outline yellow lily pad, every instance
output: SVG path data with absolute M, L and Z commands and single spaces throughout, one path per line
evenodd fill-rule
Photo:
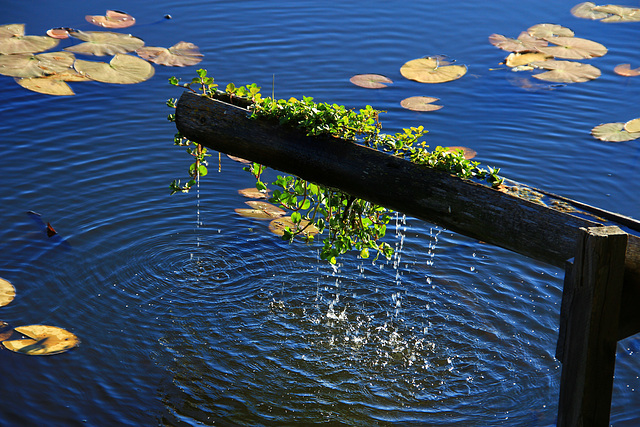
M 531 52 L 521 53 L 513 52 L 505 58 L 504 64 L 511 68 L 530 64 L 537 61 L 544 61 L 552 59 L 553 57 L 540 52 Z
M 441 83 L 455 80 L 465 75 L 467 71 L 467 67 L 463 65 L 447 65 L 441 66 L 439 59 L 432 57 L 426 57 L 412 60 L 407 62 L 401 67 L 400 72 L 405 78 L 423 83 Z
M 295 224 L 292 220 L 290 216 L 284 217 L 272 220 L 269 225 L 269 230 L 276 235 L 283 236 L 286 228 L 289 228 L 291 231 L 296 232 L 302 230 L 301 234 L 305 237 L 313 236 L 319 233 L 319 230 L 312 224 L 307 220 L 301 220 L 300 224 Z
M 74 66 L 77 71 L 82 74 L 93 80 L 105 83 L 124 84 L 133 84 L 142 82 L 148 80 L 154 75 L 155 71 L 152 65 L 148 62 L 138 57 L 125 54 L 116 54 L 109 63 L 92 61 L 76 60 Z
M 628 132 L 625 128 L 625 123 L 615 122 L 617 123 L 607 123 L 596 126 L 591 131 L 592 136 L 600 140 L 612 142 L 621 142 L 633 140 L 640 138 L 640 132 Z
M 11 340 L 3 341 L 2 344 L 9 350 L 19 353 L 29 355 L 49 355 L 58 354 L 69 350 L 79 345 L 79 339 L 73 334 L 61 328 L 52 326 L 42 325 L 29 325 L 14 328 L 15 331 L 27 337 L 26 339 Z
M 624 124 L 624 128 L 627 132 L 634 133 L 640 132 L 640 118 L 636 118 L 627 122 Z
M 6 55 L 22 53 L 32 53 L 41 52 L 52 48 L 58 45 L 60 40 L 45 36 L 25 36 L 25 24 L 9 24 L 0 26 L 0 54 Z
M 13 335 L 13 329 L 9 326 L 8 322 L 0 321 L 0 342 L 5 340 L 9 338 Z
M 8 305 L 15 297 L 16 292 L 14 286 L 8 281 L 0 277 L 0 307 Z
M 429 111 L 435 111 L 440 109 L 444 106 L 432 103 L 439 100 L 439 98 L 430 97 L 424 96 L 414 96 L 407 98 L 403 99 L 400 103 L 402 107 L 414 111 L 420 111 L 424 112 Z

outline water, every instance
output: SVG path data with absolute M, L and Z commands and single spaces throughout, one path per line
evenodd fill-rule
M 0 197 L 0 275 L 17 286 L 17 299 L 0 311 L 0 318 L 14 325 L 42 323 L 66 328 L 81 337 L 81 347 L 55 357 L 26 357 L 0 350 L 1 425 L 306 425 L 323 422 L 334 425 L 465 425 L 546 426 L 555 424 L 561 365 L 554 359 L 563 271 L 399 214 L 387 241 L 399 250 L 395 259 L 374 262 L 347 255 L 336 270 L 318 259 L 318 245 L 286 244 L 269 234 L 264 223 L 237 216 L 233 210 L 245 203 L 236 190 L 254 185 L 240 165 L 222 156 L 222 173 L 217 173 L 215 154 L 197 192 L 169 197 L 168 184 L 175 178 L 185 179 L 190 157 L 172 144 L 173 127 L 163 100 L 180 95 L 166 80 L 173 75 L 191 80 L 196 68 L 176 69 L 157 67 L 154 78 L 132 87 L 77 82 L 75 97 L 55 98 L 27 92 L 8 78 L 0 78 L 0 110 L 2 190 Z M 639 217 L 639 141 L 609 145 L 591 138 L 588 131 L 597 124 L 636 118 L 640 81 L 615 75 L 611 69 L 620 62 L 640 66 L 636 45 L 640 24 L 609 25 L 575 18 L 568 13 L 574 2 L 440 2 L 361 2 L 326 5 L 315 2 L 171 2 L 164 0 L 129 3 L 32 1 L 26 6 L 0 1 L 3 23 L 27 23 L 27 34 L 39 34 L 56 25 L 90 29 L 83 15 L 103 13 L 107 8 L 126 10 L 139 20 L 129 31 L 151 45 L 170 46 L 181 40 L 197 43 L 206 57 L 201 65 L 222 84 L 255 82 L 279 97 L 310 95 L 319 100 L 357 107 L 367 104 L 388 111 L 382 122 L 387 132 L 422 124 L 429 130 L 429 145 L 464 145 L 475 149 L 482 164 L 501 167 L 504 176 L 626 215 Z M 493 69 L 506 56 L 486 41 L 491 32 L 514 37 L 527 28 L 542 21 L 561 24 L 610 48 L 607 56 L 589 61 L 603 70 L 602 78 L 589 83 L 530 91 L 511 84 L 523 75 Z M 619 343 L 611 421 L 614 426 L 634 426 L 640 422 L 638 338 Z M 467 77 L 444 85 L 423 85 L 401 79 L 398 68 L 409 59 L 443 53 L 470 67 Z M 413 94 L 439 97 L 444 108 L 434 113 L 413 113 L 401 108 L 398 101 Z M 376 92 L 355 87 L 347 79 L 357 73 L 382 73 L 395 80 L 391 87 Z M 26 211 L 37 211 L 58 230 L 61 240 L 47 239 Z

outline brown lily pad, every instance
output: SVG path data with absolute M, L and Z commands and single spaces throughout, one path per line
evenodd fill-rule
M 550 60 L 548 61 L 536 62 L 532 63 L 535 67 L 549 70 L 532 77 L 542 80 L 561 83 L 570 83 L 585 82 L 600 77 L 601 71 L 597 68 L 589 64 L 571 61 Z
M 624 76 L 630 77 L 635 76 L 639 76 L 640 74 L 640 67 L 635 69 L 631 69 L 630 64 L 619 64 L 621 65 L 617 65 L 614 69 L 614 72 L 619 75 Z
M 403 108 L 408 109 L 414 111 L 419 111 L 423 112 L 430 111 L 435 111 L 440 109 L 444 106 L 434 104 L 432 103 L 439 100 L 439 98 L 430 97 L 424 96 L 414 96 L 407 98 L 403 99 L 400 103 Z
M 157 47 L 142 47 L 136 50 L 136 53 L 141 57 L 149 61 L 160 65 L 181 67 L 194 65 L 202 61 L 203 55 L 199 51 L 198 47 L 192 43 L 182 41 L 169 48 Z
M 1 321 L 0 322 L 0 342 L 5 340 L 9 338 L 13 335 L 13 328 L 11 328 L 7 322 Z
M 427 57 L 411 60 L 406 63 L 401 67 L 400 72 L 405 78 L 423 83 L 441 83 L 455 80 L 465 75 L 467 71 L 467 67 L 463 65 L 440 65 L 439 59 L 434 57 Z
M 30 325 L 13 328 L 17 332 L 29 338 L 14 340 L 5 340 L 2 343 L 7 349 L 19 353 L 29 355 L 49 355 L 58 354 L 69 350 L 75 347 L 79 344 L 79 339 L 73 334 L 61 328 L 52 326 L 42 325 Z
M 135 24 L 135 18 L 132 16 L 124 12 L 112 10 L 107 10 L 105 16 L 95 15 L 89 15 L 85 16 L 86 21 L 95 25 L 107 28 L 117 29 L 118 28 L 126 28 L 131 26 Z
M 9 24 L 0 26 L 0 54 L 5 55 L 31 53 L 31 54 L 44 51 L 52 48 L 58 45 L 59 40 L 45 36 L 30 36 L 25 35 L 25 28 L 24 24 Z
M 547 39 L 560 36 L 563 37 L 573 37 L 574 33 L 571 29 L 564 27 L 560 25 L 544 23 L 535 25 L 527 29 L 527 33 L 533 37 L 547 40 Z
M 15 79 L 18 84 L 26 89 L 43 94 L 58 96 L 71 96 L 75 94 L 71 88 L 66 82 L 72 82 L 91 81 L 91 79 L 72 70 L 66 72 L 40 77 Z
M 292 220 L 290 216 L 286 216 L 288 217 L 284 217 L 272 220 L 269 225 L 269 230 L 276 235 L 283 236 L 286 228 L 289 228 L 292 232 L 296 232 L 301 231 L 302 237 L 308 237 L 317 235 L 319 231 L 316 227 L 307 220 L 301 220 L 300 224 L 295 224 Z
M 517 39 L 509 38 L 499 34 L 493 34 L 489 36 L 489 42 L 500 49 L 512 52 L 527 52 L 536 51 L 541 47 L 547 46 L 547 41 L 534 37 L 527 32 L 522 32 Z
M 93 80 L 105 83 L 122 84 L 133 84 L 142 82 L 148 80 L 154 75 L 155 71 L 152 65 L 148 62 L 138 57 L 125 54 L 116 54 L 109 63 L 92 61 L 76 60 L 74 67 L 78 72 Z
M 134 51 L 144 46 L 144 41 L 137 37 L 127 34 L 103 31 L 72 31 L 69 35 L 85 42 L 65 48 L 66 51 L 88 55 L 103 56 L 109 56 L 121 53 L 126 53 Z
M 393 83 L 393 81 L 387 77 L 382 75 L 376 74 L 361 74 L 352 76 L 350 79 L 350 82 L 360 87 L 374 89 L 385 88 L 389 84 Z
M 625 123 L 617 123 L 607 123 L 596 126 L 591 131 L 592 136 L 600 140 L 612 142 L 621 142 L 633 140 L 640 138 L 640 132 L 630 132 L 625 129 Z
M 461 146 L 452 146 L 450 147 L 446 147 L 446 151 L 449 152 L 453 152 L 451 153 L 462 151 L 464 158 L 468 160 L 472 159 L 477 156 L 477 152 L 476 151 L 470 148 Z
M 47 31 L 47 35 L 55 39 L 66 39 L 70 37 L 69 33 L 74 30 L 64 27 L 58 27 L 56 28 L 52 28 Z
M 599 12 L 608 14 L 609 15 L 600 20 L 603 22 L 609 23 L 612 22 L 636 22 L 640 21 L 640 9 L 616 5 L 604 5 L 602 6 L 595 6 L 592 10 Z
M 556 46 L 539 47 L 539 51 L 557 58 L 570 59 L 587 59 L 595 57 L 601 57 L 607 53 L 607 48 L 603 45 L 597 42 L 577 37 L 556 37 L 548 40 Z
M 286 211 L 274 205 L 267 202 L 257 201 L 250 201 L 244 202 L 252 208 L 250 209 L 235 209 L 235 212 L 242 216 L 257 219 L 273 219 L 283 217 L 286 213 Z
M 0 307 L 8 305 L 15 297 L 16 292 L 14 286 L 8 281 L 6 279 L 0 278 Z
M 594 9 L 598 6 L 592 2 L 584 2 L 578 4 L 571 9 L 571 12 L 575 17 L 587 19 L 598 20 L 609 17 L 609 13 L 600 12 Z
M 73 54 L 68 52 L 51 52 L 34 55 L 26 53 L 9 55 L 0 55 L 0 74 L 13 77 L 27 78 L 32 77 L 40 77 L 72 70 L 72 68 L 75 58 Z
M 247 188 L 238 190 L 239 194 L 245 197 L 256 199 L 267 199 L 269 194 L 269 191 L 261 191 L 254 187 L 251 187 Z

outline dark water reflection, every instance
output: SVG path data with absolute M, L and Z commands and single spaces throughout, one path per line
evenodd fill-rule
M 222 157 L 222 173 L 211 172 L 197 194 L 168 197 L 168 183 L 185 175 L 189 159 L 170 143 L 175 129 L 166 120 L 165 98 L 180 95 L 166 83 L 170 75 L 190 79 L 196 70 L 159 68 L 149 82 L 127 87 L 88 83 L 73 85 L 76 97 L 52 98 L 25 91 L 8 78 L 0 78 L 0 110 L 2 190 L 0 197 L 0 275 L 16 285 L 16 300 L 0 310 L 0 318 L 14 325 L 46 323 L 69 329 L 82 339 L 81 347 L 61 356 L 31 359 L 0 350 L 0 425 L 306 425 L 323 422 L 332 425 L 554 425 L 561 368 L 554 357 L 562 284 L 562 271 L 399 215 L 388 238 L 399 254 L 389 262 L 346 257 L 337 270 L 318 260 L 318 246 L 288 245 L 270 236 L 263 223 L 239 217 L 232 210 L 244 204 L 236 190 L 253 184 L 237 163 Z M 312 95 L 317 99 L 356 107 L 367 104 L 388 111 L 383 123 L 387 131 L 423 124 L 429 131 L 429 145 L 465 145 L 476 149 L 483 164 L 500 166 L 507 177 L 638 218 L 640 147 L 637 142 L 605 144 L 590 137 L 589 130 L 598 123 L 636 118 L 639 82 L 612 74 L 613 65 L 638 62 L 636 43 L 640 24 L 610 25 L 577 19 L 568 14 L 573 2 L 551 2 L 541 9 L 539 2 L 447 2 L 323 4 L 315 2 L 169 2 L 164 0 L 122 4 L 70 1 L 61 5 L 37 0 L 21 6 L 1 3 L 4 23 L 25 22 L 30 35 L 61 25 L 90 29 L 83 16 L 112 8 L 125 10 L 139 19 L 130 31 L 153 45 L 170 46 L 181 40 L 196 42 L 206 56 L 202 64 L 220 83 L 258 83 L 268 93 L 275 74 L 277 97 Z M 609 47 L 609 54 L 592 62 L 604 71 L 600 80 L 579 85 L 528 91 L 511 83 L 521 75 L 492 70 L 504 56 L 486 41 L 491 32 L 512 36 L 541 21 L 562 24 Z M 619 343 L 611 424 L 628 427 L 639 423 L 637 337 Z M 469 66 L 468 76 L 447 85 L 421 85 L 401 79 L 398 68 L 407 60 L 430 54 L 446 54 Z M 434 114 L 403 111 L 398 101 L 412 95 L 437 96 L 445 107 Z M 382 91 L 368 91 L 349 84 L 350 75 L 368 72 L 387 74 L 396 83 Z M 50 240 L 26 212 L 36 211 L 57 229 L 61 241 Z

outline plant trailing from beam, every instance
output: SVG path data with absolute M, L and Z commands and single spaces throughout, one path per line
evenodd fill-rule
M 328 134 L 386 152 L 392 155 L 467 179 L 475 178 L 485 180 L 496 188 L 504 181 L 498 175 L 499 169 L 484 169 L 479 167 L 479 163 L 465 159 L 462 150 L 449 151 L 441 146 L 430 152 L 425 142 L 418 140 L 428 132 L 422 126 L 409 128 L 393 135 L 382 134 L 379 118 L 380 111 L 368 106 L 357 111 L 340 105 L 315 102 L 311 97 L 280 99 L 261 96 L 260 87 L 254 84 L 238 87 L 231 83 L 227 85 L 224 92 L 218 90 L 213 78 L 207 76 L 207 70 L 200 69 L 190 83 L 181 83 L 173 76 L 169 83 L 209 97 L 226 97 L 247 106 L 251 112 L 251 118 L 276 120 L 282 125 L 300 128 L 308 135 Z M 371 250 L 375 252 L 375 257 L 382 255 L 389 259 L 393 254 L 393 250 L 389 244 L 381 241 L 391 217 L 391 210 L 327 187 L 315 184 L 293 176 L 279 176 L 272 184 L 275 188 L 270 201 L 292 212 L 290 218 L 293 225 L 285 227 L 283 238 L 292 241 L 297 235 L 311 242 L 315 234 L 327 232 L 321 251 L 321 258 L 334 264 L 339 256 L 353 249 L 359 250 L 361 257 L 368 258 Z M 182 186 L 178 180 L 171 183 L 171 193 L 188 191 L 206 172 L 206 149 L 177 133 L 174 138 L 174 144 L 187 147 L 187 152 L 196 159 L 189 169 L 190 180 Z M 265 167 L 256 163 L 244 168 L 256 178 L 256 189 L 267 191 L 267 184 L 260 180 Z M 166 105 L 175 108 L 177 100 L 169 99 Z M 175 122 L 175 114 L 170 114 L 168 119 Z

